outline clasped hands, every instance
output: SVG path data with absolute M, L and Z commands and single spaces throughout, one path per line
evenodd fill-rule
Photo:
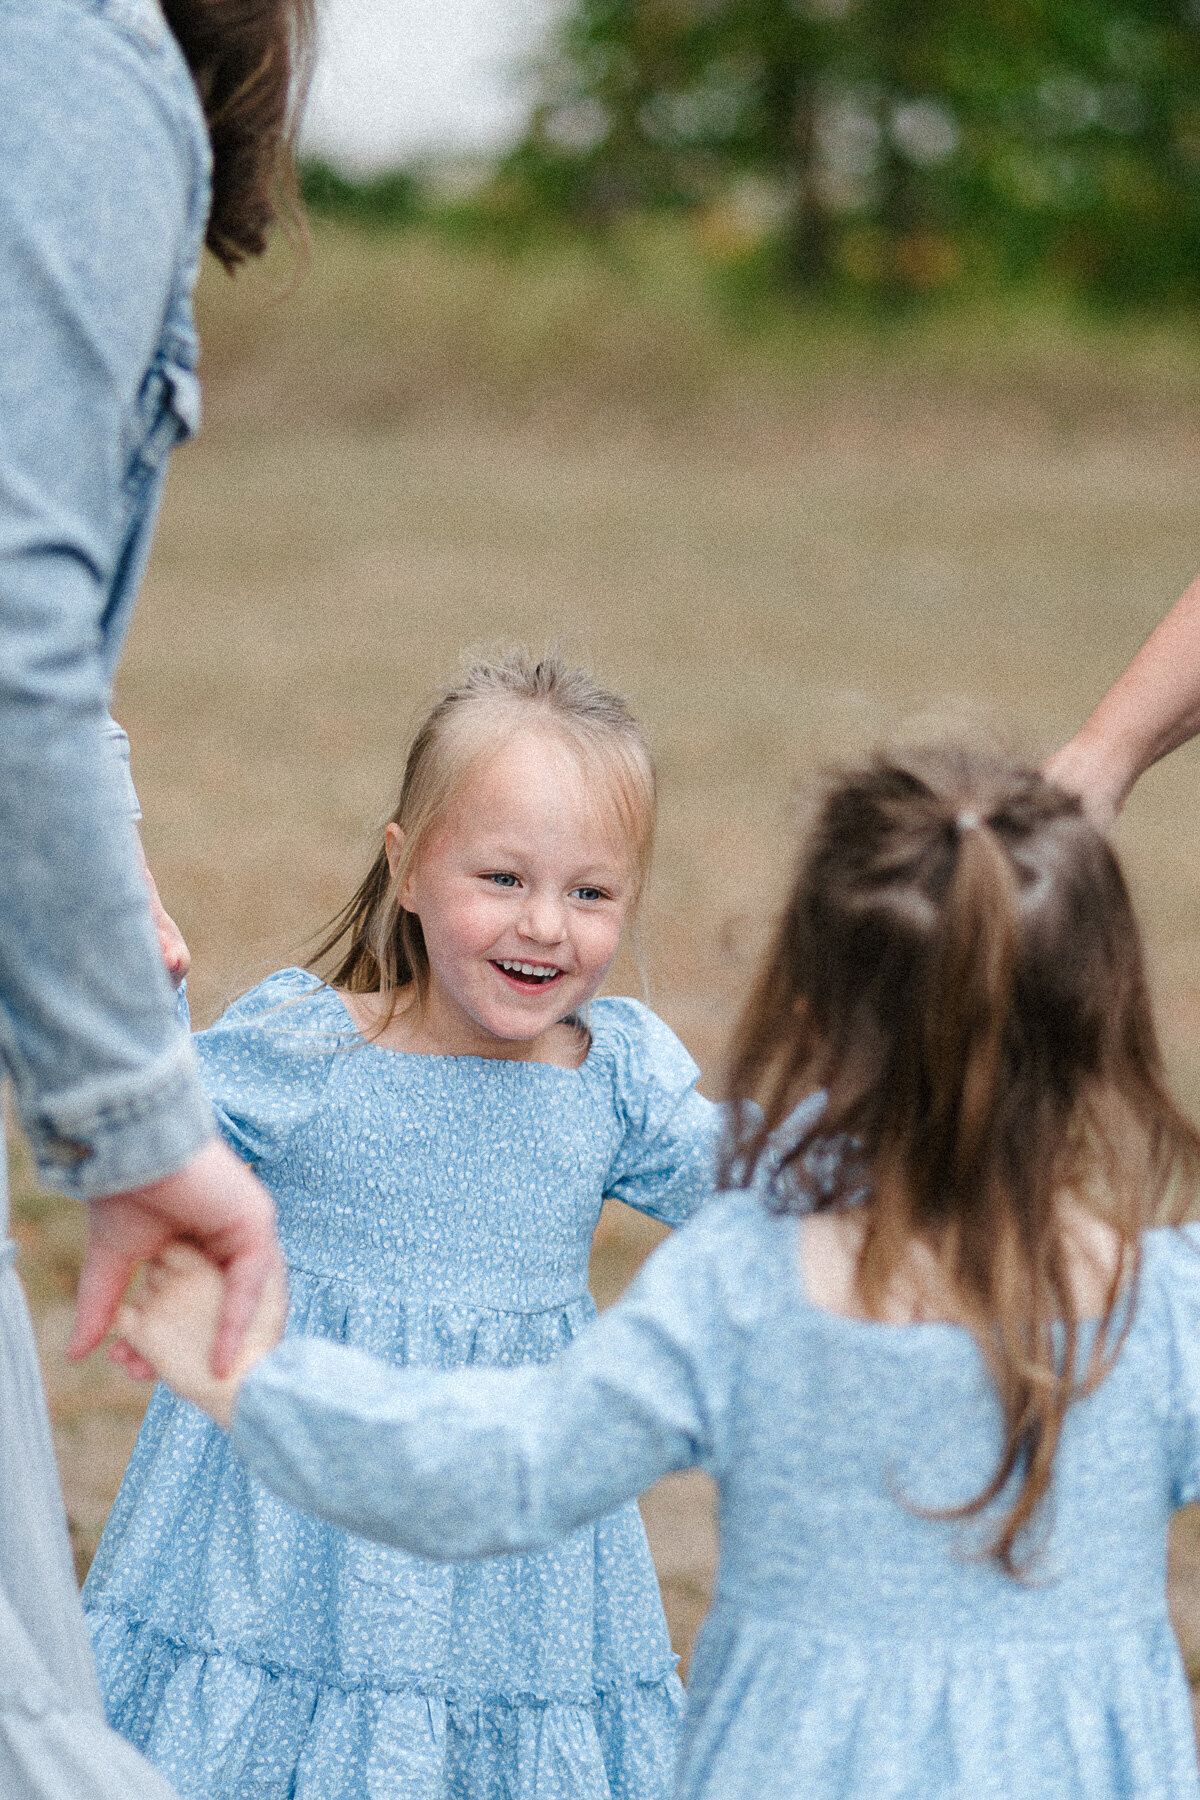
M 181 1170 L 142 1187 L 90 1200 L 87 1248 L 78 1286 L 75 1325 L 66 1355 L 76 1361 L 95 1351 L 113 1325 L 135 1268 L 146 1262 L 151 1270 L 145 1301 L 121 1311 L 122 1338 L 111 1344 L 107 1355 L 136 1380 L 167 1372 L 138 1347 L 140 1305 L 152 1305 L 147 1330 L 183 1267 L 173 1253 L 185 1251 L 192 1280 L 186 1294 L 206 1295 L 206 1375 L 216 1385 L 240 1378 L 255 1330 L 286 1305 L 286 1277 L 276 1235 L 274 1204 L 266 1189 L 226 1145 L 214 1136 Z M 135 836 L 162 959 L 171 981 L 178 987 L 191 961 L 183 936 L 164 908 Z
M 281 1268 L 270 1274 L 230 1370 L 219 1377 L 212 1372 L 213 1352 L 224 1303 L 224 1282 L 219 1270 L 198 1249 L 184 1243 L 169 1244 L 146 1268 L 142 1290 L 137 1299 L 121 1307 L 115 1324 L 124 1342 L 176 1392 L 200 1407 L 223 1429 L 230 1426 L 242 1382 L 251 1369 L 280 1341 L 288 1310 L 286 1281 Z

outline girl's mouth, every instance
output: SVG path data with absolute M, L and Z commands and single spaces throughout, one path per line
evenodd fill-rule
M 505 959 L 492 961 L 492 966 L 513 983 L 525 989 L 545 987 L 554 983 L 564 972 L 559 966 Z

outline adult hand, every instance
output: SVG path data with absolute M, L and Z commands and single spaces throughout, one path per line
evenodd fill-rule
M 1163 757 L 1200 733 L 1200 580 L 1199 576 L 1157 627 L 1070 742 L 1050 759 L 1043 772 L 1049 780 L 1081 797 L 1087 815 L 1101 831 L 1107 831 L 1141 774 Z
M 274 1205 L 266 1189 L 221 1141 L 213 1138 L 181 1171 L 145 1187 L 91 1201 L 88 1242 L 77 1293 L 75 1326 L 66 1354 L 75 1361 L 95 1350 L 111 1327 L 135 1267 L 180 1240 L 197 1246 L 224 1275 L 224 1300 L 213 1346 L 212 1370 L 219 1379 L 229 1374 L 269 1276 L 282 1274 L 283 1264 L 276 1235 Z M 153 1371 L 128 1345 L 115 1345 L 113 1356 L 134 1378 L 148 1378 Z
M 1081 798 L 1086 816 L 1101 833 L 1106 833 L 1112 825 L 1128 791 L 1129 782 L 1124 770 L 1116 770 L 1102 750 L 1094 746 L 1081 734 L 1066 744 L 1047 761 L 1042 770 L 1045 779 Z

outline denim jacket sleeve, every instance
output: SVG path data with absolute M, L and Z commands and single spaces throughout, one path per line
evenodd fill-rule
M 0 8 L 0 309 L 5 339 L 0 365 L 0 1052 L 43 1178 L 83 1199 L 128 1189 L 181 1168 L 214 1129 L 160 961 L 131 835 L 126 782 L 108 735 L 108 690 L 159 492 L 145 452 L 154 424 L 146 409 L 180 280 L 195 268 L 207 170 L 197 158 L 195 94 L 154 0 L 31 0 Z

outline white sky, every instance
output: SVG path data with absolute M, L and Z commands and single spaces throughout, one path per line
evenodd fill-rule
M 351 171 L 383 167 L 426 156 L 488 152 L 510 142 L 518 135 L 526 114 L 528 86 L 522 72 L 554 12 L 558 0 L 319 0 L 320 44 L 316 77 L 306 120 L 305 145 Z

